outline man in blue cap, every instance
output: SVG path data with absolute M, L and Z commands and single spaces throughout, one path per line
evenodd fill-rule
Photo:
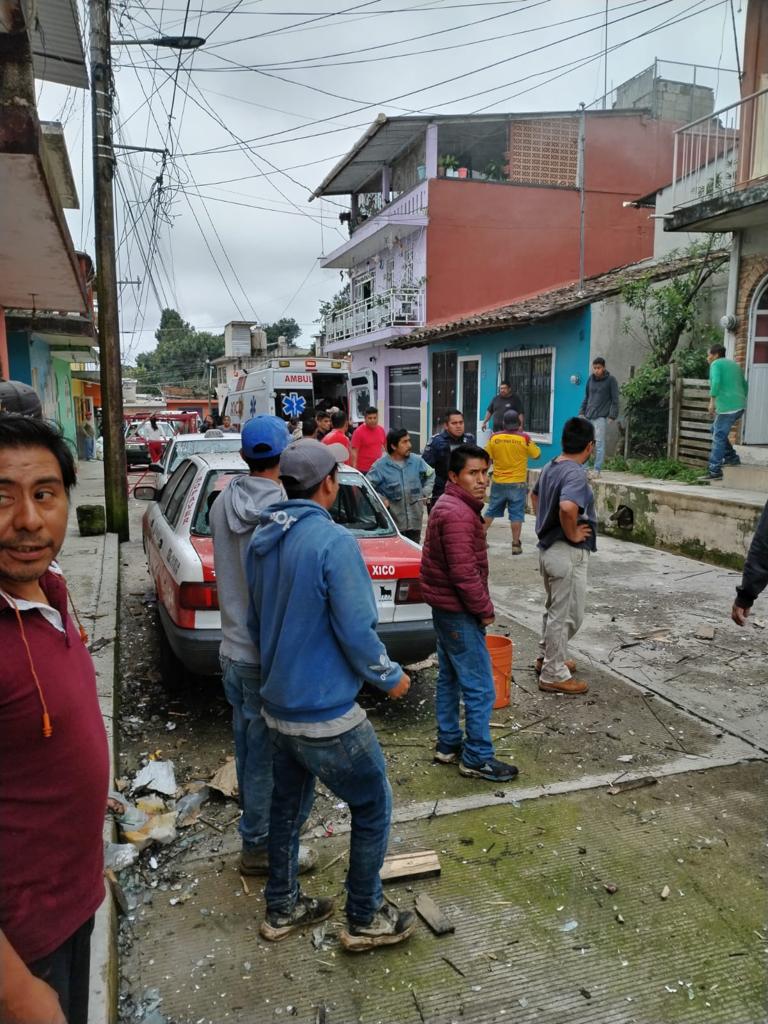
M 272 791 L 272 746 L 267 726 L 261 714 L 261 687 L 260 652 L 253 642 L 247 626 L 249 597 L 245 572 L 245 556 L 262 509 L 286 498 L 279 476 L 280 455 L 291 440 L 285 421 L 275 416 L 259 415 L 245 423 L 241 433 L 241 455 L 249 469 L 249 474 L 235 477 L 213 504 L 210 515 L 222 632 L 220 656 L 225 694 L 232 707 L 236 766 L 242 814 L 239 826 L 242 842 L 239 870 L 244 875 L 266 874 L 268 869 L 267 845 Z M 299 870 L 309 870 L 317 860 L 317 852 L 303 846 L 299 852 Z

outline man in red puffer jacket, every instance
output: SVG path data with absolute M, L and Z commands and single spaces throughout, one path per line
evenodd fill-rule
M 510 782 L 518 773 L 518 768 L 495 759 L 489 724 L 495 695 L 491 664 L 485 641 L 486 627 L 494 621 L 494 609 L 488 589 L 488 557 L 482 512 L 488 481 L 489 455 L 475 445 L 461 445 L 451 453 L 446 489 L 432 508 L 423 549 L 420 578 L 422 593 L 432 609 L 434 627 L 437 635 L 438 671 L 436 699 L 437 737 L 435 761 L 441 764 L 459 763 L 460 774 L 496 782 Z M 465 736 L 460 725 L 460 699 L 465 703 Z

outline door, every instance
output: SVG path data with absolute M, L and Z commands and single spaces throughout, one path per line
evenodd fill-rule
M 474 434 L 476 438 L 480 436 L 479 382 L 480 360 L 479 356 L 461 356 L 459 360 L 459 369 L 458 406 L 464 414 L 465 429 Z
M 445 352 L 433 352 L 431 358 L 431 407 L 432 427 L 433 433 L 443 428 L 445 415 L 451 409 L 456 407 L 457 395 L 457 354 L 455 350 Z
M 421 452 L 423 445 L 421 435 L 421 363 L 388 366 L 388 421 L 390 429 L 408 429 L 412 445 L 412 450 L 417 453 Z
M 745 444 L 768 445 L 768 281 L 765 281 L 754 305 L 750 325 L 750 335 L 747 359 L 748 391 L 744 438 Z

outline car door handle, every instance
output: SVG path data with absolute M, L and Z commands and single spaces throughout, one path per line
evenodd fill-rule
M 158 541 L 158 549 L 162 549 L 164 541 L 161 537 Z

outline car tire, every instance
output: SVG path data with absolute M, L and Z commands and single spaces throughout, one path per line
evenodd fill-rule
M 186 681 L 186 670 L 180 660 L 174 652 L 160 621 L 158 621 L 159 633 L 159 669 L 164 686 L 169 691 L 178 691 L 183 687 Z

